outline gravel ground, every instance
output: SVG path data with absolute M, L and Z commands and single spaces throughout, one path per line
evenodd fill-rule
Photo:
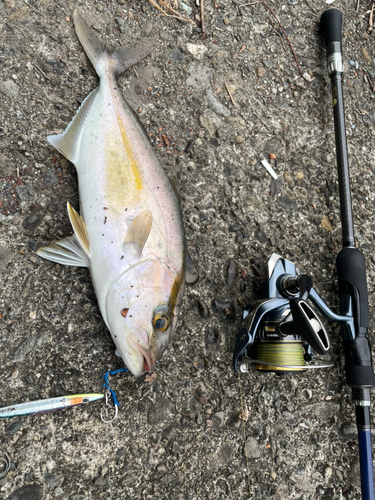
M 11 457 L 11 470 L 0 481 L 0 497 L 8 500 L 69 499 L 249 499 L 262 499 L 360 499 L 357 443 L 351 394 L 344 381 L 342 352 L 338 330 L 330 328 L 334 369 L 281 377 L 254 371 L 237 377 L 231 366 L 232 350 L 244 306 L 255 298 L 259 267 L 272 251 L 284 255 L 313 277 L 316 289 L 334 309 L 338 305 L 334 262 L 341 245 L 341 235 L 332 110 L 324 44 L 319 33 L 319 17 L 328 5 L 322 0 L 269 1 L 295 49 L 304 77 L 300 75 L 292 53 L 274 18 L 261 3 L 239 8 L 239 0 L 205 0 L 206 39 L 202 37 L 196 2 L 187 0 L 179 8 L 194 24 L 163 16 L 147 0 L 89 1 L 3 0 L 0 4 L 0 277 L 1 406 L 60 395 L 102 391 L 102 374 L 122 366 L 99 312 L 88 271 L 56 265 L 37 257 L 36 249 L 71 233 L 65 201 L 78 208 L 77 180 L 74 167 L 48 144 L 45 136 L 65 129 L 83 98 L 98 85 L 98 79 L 76 37 L 71 16 L 76 5 L 107 46 L 115 48 L 146 36 L 157 36 L 158 43 L 153 54 L 119 79 L 123 94 L 138 113 L 169 176 L 179 181 L 188 248 L 201 274 L 198 283 L 187 287 L 176 333 L 153 377 L 118 375 L 110 380 L 121 404 L 118 420 L 107 425 L 100 421 L 100 402 L 62 412 L 0 421 L 0 449 Z M 375 190 L 374 170 L 375 102 L 368 78 L 375 82 L 375 37 L 367 32 L 370 0 L 348 2 L 335 0 L 344 15 L 345 91 L 347 127 L 357 241 L 366 256 L 371 313 L 375 310 L 373 241 Z M 228 323 L 219 322 L 211 310 L 213 298 L 233 302 L 237 319 Z M 275 181 L 259 162 L 268 159 L 279 177 Z M 236 104 L 231 102 L 225 82 Z M 246 422 L 238 417 L 246 411 Z

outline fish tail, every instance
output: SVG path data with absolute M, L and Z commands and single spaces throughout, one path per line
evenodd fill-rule
M 124 47 L 117 51 L 109 53 L 106 47 L 98 38 L 77 9 L 75 9 L 73 16 L 76 33 L 86 53 L 93 65 L 99 77 L 110 71 L 118 75 L 138 62 L 151 53 L 155 46 L 155 38 L 149 38 L 142 40 L 132 47 Z

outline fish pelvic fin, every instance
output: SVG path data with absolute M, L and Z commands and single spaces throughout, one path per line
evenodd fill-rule
M 137 215 L 128 228 L 124 242 L 124 246 L 131 244 L 135 246 L 135 248 L 139 255 L 141 255 L 144 246 L 147 240 L 150 233 L 153 221 L 152 213 L 148 209 Z
M 113 72 L 118 75 L 138 62 L 143 59 L 151 53 L 155 47 L 156 43 L 156 38 L 148 38 L 137 42 L 135 46 L 125 47 L 110 54 L 106 47 L 98 38 L 77 9 L 73 13 L 74 24 L 77 36 L 94 67 L 99 77 L 103 76 L 108 70 Z
M 62 240 L 56 242 L 46 247 L 41 248 L 37 250 L 37 254 L 42 258 L 64 265 L 79 267 L 89 267 L 89 259 L 79 243 L 75 235 L 73 235 Z
M 90 93 L 83 102 L 73 119 L 62 134 L 49 136 L 46 138 L 54 147 L 70 161 L 75 164 L 78 156 L 82 133 L 83 128 L 92 105 L 98 92 L 98 89 L 96 89 Z
M 90 258 L 90 251 L 88 235 L 87 228 L 85 223 L 82 218 L 68 202 L 67 206 L 69 218 L 73 228 L 75 236 L 84 252 L 85 252 L 88 258 Z

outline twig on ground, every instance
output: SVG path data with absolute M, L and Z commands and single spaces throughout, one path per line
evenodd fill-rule
M 168 17 L 168 15 L 157 3 L 152 0 L 147 0 L 155 7 L 166 16 Z
M 283 41 L 282 37 L 278 31 L 274 28 L 273 27 L 271 24 L 270 26 L 272 29 L 280 38 L 285 52 L 287 52 L 286 49 L 285 45 Z
M 195 23 L 191 20 L 182 16 L 169 5 L 162 0 L 158 0 L 160 4 L 162 4 L 165 9 L 171 11 L 174 15 L 170 14 L 166 12 L 153 0 L 147 0 L 166 16 L 176 18 L 182 21 L 189 22 L 190 24 L 194 24 Z
M 204 0 L 200 0 L 200 8 L 201 26 L 202 34 L 206 33 L 205 32 L 204 14 Z
M 61 54 L 59 57 L 59 59 L 69 70 L 69 66 L 68 63 L 61 58 Z
M 239 8 L 242 7 L 247 6 L 254 5 L 261 2 L 260 1 L 261 0 L 257 0 L 259 1 L 244 4 L 242 4 L 238 6 Z
M 262 4 L 266 7 L 273 16 L 279 25 L 283 32 L 287 40 L 292 52 L 298 68 L 299 72 L 303 78 L 303 74 L 301 69 L 297 58 L 293 48 L 289 39 L 282 25 L 277 17 L 270 7 L 269 7 L 265 1 L 266 0 L 260 0 Z
M 139 25 L 142 29 L 142 25 L 140 19 L 139 20 L 138 16 L 134 15 L 135 18 L 139 24 Z
M 40 72 L 47 80 L 51 80 L 50 79 L 43 71 L 38 65 L 37 67 L 37 64 L 33 62 L 33 64 Z
M 368 31 L 371 33 L 373 30 L 373 15 L 375 4 L 375 2 L 373 1 L 371 10 L 369 20 L 369 26 Z
M 228 86 L 226 82 L 224 82 L 230 98 L 234 106 L 237 108 L 237 105 L 233 98 Z
M 134 66 L 132 66 L 132 68 L 137 78 L 139 77 L 139 76 Z

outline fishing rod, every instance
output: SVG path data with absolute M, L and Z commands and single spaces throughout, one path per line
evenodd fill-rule
M 342 343 L 345 356 L 345 368 L 347 384 L 352 388 L 353 401 L 355 405 L 358 433 L 362 496 L 363 500 L 374 500 L 374 491 L 370 423 L 370 389 L 375 385 L 370 346 L 367 336 L 369 321 L 368 295 L 366 279 L 365 258 L 355 245 L 351 200 L 342 85 L 343 65 L 341 51 L 341 36 L 342 14 L 338 9 L 330 9 L 322 15 L 321 22 L 327 48 L 328 69 L 332 85 L 333 102 L 343 247 L 336 259 L 339 286 L 340 314 L 333 312 L 314 289 L 311 277 L 302 273 L 292 262 L 274 253 L 268 259 L 262 271 L 257 300 L 245 308 L 243 326 L 238 334 L 233 355 L 233 366 L 235 370 L 244 373 L 253 365 L 256 370 L 280 373 L 329 368 L 334 365 L 321 363 L 312 352 L 324 355 L 330 351 L 330 341 L 322 321 L 323 317 L 330 322 L 339 324 L 341 328 Z
M 374 490 L 370 424 L 370 388 L 374 386 L 374 373 L 373 369 L 370 344 L 367 335 L 369 323 L 369 312 L 365 260 L 364 256 L 355 246 L 354 230 L 351 201 L 349 169 L 347 149 L 343 94 L 342 84 L 343 62 L 341 49 L 342 35 L 342 12 L 337 9 L 330 9 L 323 13 L 321 20 L 322 29 L 325 39 L 327 58 L 328 71 L 331 81 L 332 92 L 337 163 L 339 186 L 342 233 L 342 249 L 339 253 L 336 261 L 339 286 L 340 314 L 353 317 L 355 323 L 349 328 L 343 323 L 341 327 L 343 348 L 345 356 L 345 367 L 347 384 L 352 388 L 353 403 L 356 407 L 356 417 L 358 434 L 362 497 L 365 500 L 374 500 Z

